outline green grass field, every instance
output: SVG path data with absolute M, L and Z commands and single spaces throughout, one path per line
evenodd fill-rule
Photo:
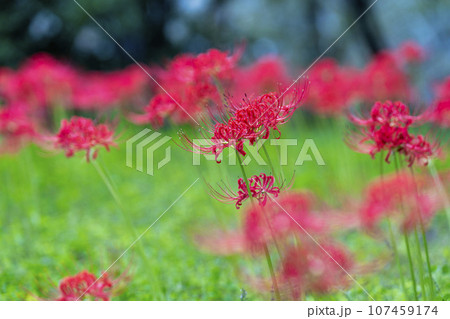
M 224 178 L 234 182 L 239 175 L 239 168 L 204 161 L 202 166 L 192 166 L 192 154 L 172 144 L 172 161 L 151 176 L 125 166 L 125 140 L 142 129 L 122 123 L 119 148 L 100 152 L 98 162 L 107 172 L 122 202 L 127 219 L 131 222 L 136 234 L 140 234 L 158 218 L 196 179 L 201 178 L 165 214 L 112 268 L 114 273 L 126 273 L 113 300 L 241 300 L 241 288 L 247 292 L 246 300 L 266 300 L 271 298 L 266 292 L 254 290 L 247 281 L 245 273 L 269 275 L 265 262 L 244 256 L 219 256 L 200 250 L 193 241 L 194 234 L 214 228 L 230 228 L 238 224 L 240 217 L 234 206 L 220 203 L 209 197 L 204 179 L 213 184 Z M 0 300 L 29 300 L 54 298 L 59 280 L 85 269 L 97 275 L 110 266 L 135 239 L 122 213 L 92 163 L 88 164 L 81 155 L 68 159 L 62 154 L 42 150 L 30 145 L 17 154 L 0 156 L 0 221 L 2 229 L 0 233 Z M 298 139 L 300 145 L 292 148 L 291 164 L 283 168 L 285 176 L 292 176 L 294 170 L 293 163 L 305 138 L 313 138 L 326 164 L 321 167 L 310 161 L 295 169 L 295 180 L 293 188 L 310 190 L 330 206 L 339 208 L 346 198 L 358 199 L 368 181 L 379 174 L 379 161 L 353 151 L 344 144 L 345 120 L 301 120 L 298 116 L 282 129 L 283 137 Z M 355 275 L 356 279 L 377 300 L 399 300 L 403 298 L 394 261 L 386 242 L 375 240 L 359 230 L 336 235 L 354 254 L 361 263 L 379 262 L 380 266 L 376 272 Z M 439 299 L 448 299 L 450 295 L 450 264 L 449 229 L 444 212 L 438 212 L 428 232 L 434 280 L 439 287 Z M 356 284 L 347 289 L 330 295 L 306 296 L 310 300 L 368 300 L 367 296 Z M 260 168 L 253 162 L 247 170 L 252 174 L 268 171 L 268 167 Z M 162 133 L 177 138 L 177 129 L 164 129 Z M 449 168 L 449 161 L 435 163 L 440 168 Z M 272 159 L 277 157 L 276 147 L 269 147 Z M 407 262 L 401 245 L 403 263 Z

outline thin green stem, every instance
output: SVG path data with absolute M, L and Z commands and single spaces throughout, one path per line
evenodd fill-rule
M 413 284 L 413 289 L 414 293 L 415 301 L 418 301 L 418 295 L 416 286 L 416 284 L 417 286 L 415 277 L 413 264 L 411 254 L 409 241 L 408 236 L 406 232 L 404 232 L 404 238 L 407 251 L 408 258 L 409 262 L 409 267 Z
M 419 238 L 416 227 L 414 230 L 414 235 L 415 241 L 417 260 L 419 272 L 419 276 L 421 288 L 424 300 L 428 300 L 428 295 L 425 286 L 425 279 L 423 265 L 424 264 L 422 255 L 420 242 Z
M 276 300 L 281 300 L 281 298 L 279 290 L 276 279 L 276 275 L 275 275 L 271 259 L 270 254 L 270 253 L 266 244 L 263 245 L 263 246 L 267 262 L 271 276 Z
M 405 298 L 405 300 L 408 300 L 408 291 L 407 293 L 402 267 L 400 261 L 397 245 L 394 234 L 392 230 L 392 228 L 390 220 L 388 218 L 388 225 L 390 236 L 392 246 L 394 253 L 394 258 L 395 258 L 399 273 L 400 280 L 402 288 Z
M 124 210 L 120 199 L 112 185 L 106 173 L 98 163 L 97 160 L 91 160 L 92 165 L 93 165 L 97 172 L 99 174 L 105 185 L 115 201 L 117 205 L 120 209 L 123 214 Z M 128 219 L 125 215 L 124 217 L 128 220 Z
M 428 167 L 433 178 L 435 184 L 441 197 L 444 202 L 446 214 L 448 225 L 450 231 L 450 201 L 442 183 L 441 179 L 432 160 L 430 160 L 428 166 Z
M 411 254 L 410 245 L 407 233 L 408 232 L 404 231 L 404 239 L 407 251 L 408 258 L 409 264 L 409 268 L 413 285 L 414 296 L 416 301 L 418 301 L 417 285 L 415 276 L 413 262 Z M 394 158 L 395 170 L 398 177 L 399 174 L 399 167 L 398 158 L 396 153 L 394 153 Z M 406 218 L 403 206 L 403 198 L 400 198 L 400 203 L 402 215 Z
M 432 274 L 431 265 L 429 254 L 428 244 L 426 236 L 426 233 L 422 217 L 422 212 L 423 211 L 419 210 L 418 214 L 419 220 L 419 224 L 420 228 L 425 252 L 427 267 L 428 274 L 429 278 L 429 282 L 431 297 L 432 301 L 435 298 L 434 285 Z M 420 198 L 419 194 L 419 191 L 415 177 L 413 168 L 411 167 L 410 169 L 414 182 L 417 200 L 418 202 Z M 420 209 L 420 205 L 418 205 L 419 209 Z
M 401 264 L 396 241 L 392 227 L 389 217 L 387 219 L 390 238 L 391 243 L 394 254 L 394 256 L 398 269 L 401 285 L 404 294 L 405 300 L 408 300 L 408 293 L 406 289 L 405 281 L 403 271 Z M 383 167 L 384 163 L 384 155 L 382 151 L 380 154 L 380 176 L 382 183 L 384 179 L 383 177 L 384 173 Z
M 67 108 L 66 109 L 62 104 L 53 105 L 53 106 L 54 107 L 50 108 L 50 112 L 52 112 L 51 117 L 52 115 L 53 125 L 56 129 L 57 128 L 59 127 L 62 120 L 65 119 L 67 119 L 71 116 L 69 116 Z
M 266 147 L 265 148 L 265 144 L 262 144 L 262 148 L 264 152 L 266 158 L 268 162 L 270 169 L 271 170 L 273 175 L 276 176 L 276 173 L 272 162 Z
M 429 258 L 428 244 L 426 236 L 423 225 L 421 222 L 420 228 L 421 228 L 423 243 L 424 243 L 426 260 L 428 271 L 429 278 L 430 282 L 431 295 L 431 299 L 434 300 L 435 298 L 434 283 L 432 275 L 431 267 L 430 256 Z
M 272 226 L 267 215 L 265 210 L 263 210 L 263 213 L 268 227 L 272 237 L 273 242 L 275 246 L 277 252 L 280 259 L 282 259 L 282 257 L 281 250 L 279 246 Z M 265 148 L 265 144 L 262 144 L 262 147 L 265 154 L 265 156 L 268 162 L 273 175 L 276 176 L 274 166 L 266 147 Z M 278 181 L 279 185 L 281 185 L 281 174 Z M 281 169 L 280 167 L 280 171 L 281 173 Z
M 273 267 L 271 258 L 270 253 L 266 244 L 264 244 L 264 250 L 266 259 L 270 273 L 275 294 L 276 300 L 281 300 L 280 292 L 279 291 L 275 273 Z M 247 189 L 251 202 L 252 206 L 254 204 L 252 195 L 246 172 L 242 163 L 240 156 L 236 150 L 236 154 L 238 161 L 240 167 L 247 187 Z
M 243 175 L 244 180 L 247 188 L 248 194 L 252 203 L 253 203 L 253 199 L 250 187 L 246 173 L 241 159 L 240 156 L 236 150 L 236 154 L 241 171 Z

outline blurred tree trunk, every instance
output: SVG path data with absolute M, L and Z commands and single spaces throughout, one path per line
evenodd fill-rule
M 173 54 L 173 48 L 171 44 L 167 39 L 164 33 L 164 27 L 170 18 L 173 12 L 173 1 L 167 0 L 139 0 L 139 4 L 142 12 L 142 23 L 143 27 L 142 32 L 142 38 L 141 38 L 143 45 L 144 56 L 150 57 L 152 61 L 159 61 Z
M 372 53 L 376 53 L 385 47 L 385 42 L 380 31 L 379 30 L 375 15 L 372 7 L 358 22 L 358 28 L 361 32 L 366 42 Z M 353 9 L 354 15 L 354 20 L 358 17 L 372 4 L 374 0 L 348 0 L 351 8 Z
M 312 54 L 313 56 L 317 56 L 321 54 L 321 50 L 319 42 L 320 35 L 318 30 L 317 23 L 317 13 L 319 9 L 319 5 L 318 5 L 317 1 L 313 0 L 309 1 L 308 0 L 307 11 L 307 16 L 310 33 L 310 36 L 311 46 L 314 52 Z

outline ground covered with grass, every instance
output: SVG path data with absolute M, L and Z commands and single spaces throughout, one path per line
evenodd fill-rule
M 14 155 L 1 155 L 0 162 L 1 192 L 0 197 L 0 221 L 2 228 L 0 235 L 0 300 L 20 300 L 51 299 L 56 297 L 58 282 L 64 277 L 75 274 L 85 269 L 98 275 L 116 261 L 110 272 L 121 279 L 112 300 L 266 300 L 271 298 L 270 294 L 253 286 L 248 278 L 253 274 L 269 275 L 264 261 L 241 255 L 220 256 L 199 248 L 194 239 L 196 235 L 213 228 L 230 228 L 239 224 L 241 212 L 236 210 L 233 205 L 225 205 L 214 200 L 208 193 L 206 182 L 213 184 L 223 179 L 235 180 L 240 177 L 239 168 L 202 160 L 202 166 L 192 166 L 192 154 L 171 143 L 172 157 L 170 162 L 150 176 L 125 165 L 125 140 L 142 129 L 123 123 L 118 130 L 120 134 L 119 147 L 107 152 L 101 150 L 97 163 L 106 171 L 111 183 L 122 203 L 123 214 L 92 163 L 87 163 L 82 155 L 67 159 L 62 153 L 49 152 L 30 145 Z M 298 139 L 298 146 L 289 149 L 289 166 L 282 167 L 286 177 L 295 174 L 293 189 L 308 189 L 329 206 L 339 208 L 349 199 L 359 199 L 366 184 L 380 173 L 379 159 L 371 160 L 369 155 L 359 154 L 348 148 L 343 141 L 346 130 L 346 120 L 306 119 L 298 115 L 282 129 L 283 137 Z M 377 300 L 396 300 L 404 298 L 389 243 L 372 237 L 363 230 L 355 229 L 335 236 L 355 255 L 359 263 L 374 265 L 371 269 L 354 274 L 355 279 Z M 448 224 L 444 212 L 438 212 L 427 232 L 434 280 L 437 288 L 438 299 L 448 299 L 450 295 L 450 253 Z M 308 300 L 368 300 L 369 298 L 358 285 L 351 283 L 348 287 L 326 295 L 307 295 Z M 313 138 L 326 164 L 320 167 L 313 161 L 294 167 L 295 160 L 305 138 Z M 166 209 L 167 211 L 123 257 L 118 258 L 142 232 L 146 230 Z M 249 173 L 269 172 L 269 168 L 256 165 L 253 160 L 248 169 Z M 159 131 L 177 140 L 177 129 L 168 128 Z M 449 162 L 441 160 L 435 163 L 439 169 L 449 168 Z M 278 157 L 278 150 L 273 146 L 268 147 L 272 158 Z M 401 244 L 402 265 L 408 262 Z M 392 166 L 386 166 L 385 171 L 394 171 Z M 406 288 L 412 289 L 409 280 Z M 132 223 L 133 231 L 126 225 Z M 173 203 L 185 191 L 185 195 Z

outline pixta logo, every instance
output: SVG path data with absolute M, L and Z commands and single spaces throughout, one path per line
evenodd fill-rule
M 165 144 L 171 140 L 171 137 L 165 136 L 158 132 L 153 132 L 149 129 L 145 129 L 127 140 L 126 145 L 126 166 L 132 168 L 135 160 L 135 169 L 141 172 L 144 172 L 144 163 L 146 163 L 146 174 L 153 176 L 155 163 L 155 151 L 161 148 Z M 163 159 L 157 162 L 156 167 L 159 169 L 166 165 L 171 159 L 171 147 L 167 146 L 165 149 L 165 155 Z

